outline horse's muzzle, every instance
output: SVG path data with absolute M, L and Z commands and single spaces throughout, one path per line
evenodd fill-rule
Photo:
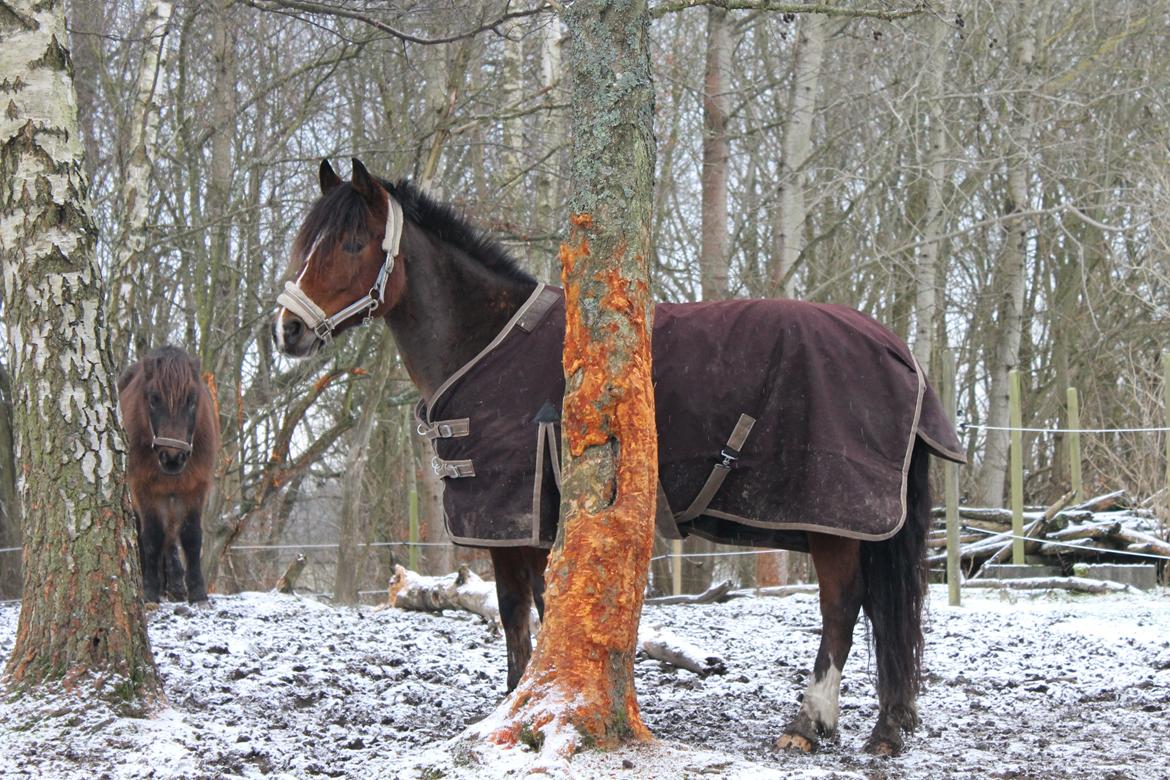
M 172 476 L 177 475 L 183 472 L 189 460 L 189 452 L 165 447 L 157 448 L 157 455 L 160 467 L 163 473 Z
M 280 352 L 292 357 L 306 357 L 322 346 L 323 342 L 299 317 L 286 313 L 284 317 L 274 321 L 272 328 L 273 339 Z

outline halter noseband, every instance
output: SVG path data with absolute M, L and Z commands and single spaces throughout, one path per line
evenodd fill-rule
M 388 195 L 388 212 L 384 239 L 381 248 L 387 254 L 371 289 L 364 296 L 329 317 L 300 287 L 299 281 L 286 281 L 283 292 L 277 297 L 277 303 L 303 320 L 322 342 L 330 342 L 335 329 L 344 321 L 357 314 L 364 313 L 363 324 L 369 321 L 374 310 L 384 303 L 385 289 L 395 264 L 395 259 L 399 254 L 404 221 L 402 208 L 394 198 Z

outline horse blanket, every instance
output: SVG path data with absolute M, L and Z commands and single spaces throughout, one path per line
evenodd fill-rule
M 658 531 L 675 539 L 692 533 L 725 543 L 804 549 L 805 530 L 876 541 L 896 534 L 905 519 L 907 472 L 916 439 L 942 459 L 966 461 L 952 424 L 903 341 L 868 316 L 843 306 L 784 300 L 753 299 L 687 304 L 659 304 L 655 308 L 652 344 L 660 475 Z M 548 546 L 554 541 L 559 508 L 559 419 L 564 386 L 562 359 L 565 314 L 562 290 L 541 284 L 496 338 L 415 409 L 420 431 L 435 447 L 432 465 L 443 480 L 447 529 L 455 543 L 476 546 Z

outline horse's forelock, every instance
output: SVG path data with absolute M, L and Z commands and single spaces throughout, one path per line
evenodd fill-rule
M 323 258 L 332 254 L 344 236 L 371 239 L 367 221 L 371 211 L 365 200 L 349 182 L 344 182 L 317 199 L 305 219 L 293 243 L 293 264 L 298 273 L 310 256 Z
M 154 390 L 160 394 L 166 407 L 173 412 L 181 410 L 185 404 L 187 396 L 191 389 L 198 386 L 199 378 L 196 362 L 184 352 L 171 348 L 164 348 L 159 354 L 150 356 L 154 368 L 151 384 Z

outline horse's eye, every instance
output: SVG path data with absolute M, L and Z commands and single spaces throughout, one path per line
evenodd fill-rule
M 196 397 L 194 394 L 190 394 L 186 400 L 186 404 L 189 409 L 194 407 L 196 403 Z
M 343 248 L 347 253 L 354 254 L 360 253 L 364 246 L 364 244 L 353 240 L 348 240 L 343 244 Z
M 148 395 L 148 401 L 151 407 L 154 408 L 158 406 L 161 402 L 161 396 L 156 392 L 151 391 Z

